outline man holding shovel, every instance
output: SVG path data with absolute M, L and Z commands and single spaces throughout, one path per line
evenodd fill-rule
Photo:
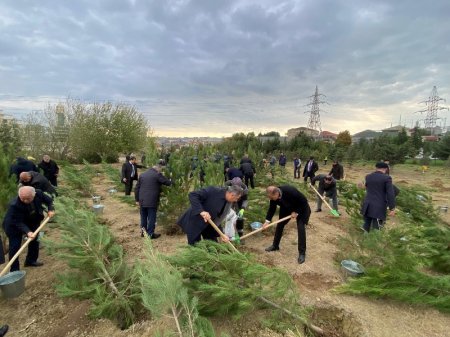
M 276 210 L 277 206 L 280 206 L 279 217 L 280 219 L 289 215 L 296 220 L 298 233 L 298 250 L 299 252 L 298 263 L 301 264 L 305 262 L 306 248 L 306 232 L 305 227 L 308 223 L 311 212 L 307 199 L 302 193 L 292 186 L 286 185 L 281 186 L 271 186 L 267 187 L 266 192 L 267 196 L 270 200 L 269 208 L 266 216 L 266 220 L 263 226 L 264 227 L 269 225 Z M 283 234 L 284 226 L 289 222 L 289 218 L 277 225 L 273 241 L 273 244 L 265 249 L 268 252 L 277 251 Z
M 33 239 L 28 246 L 28 253 L 25 262 L 25 266 L 34 267 L 38 267 L 44 264 L 38 261 L 39 251 L 39 243 L 36 239 L 34 232 L 39 226 L 44 217 L 44 204 L 48 209 L 48 217 L 52 217 L 55 213 L 52 198 L 48 196 L 41 191 L 37 190 L 30 186 L 24 186 L 19 188 L 18 197 L 11 202 L 7 211 L 3 224 L 5 232 L 9 239 L 9 259 L 11 259 L 21 247 L 22 235 L 25 234 L 29 238 Z M 20 269 L 19 261 L 17 258 L 12 265 L 10 271 L 16 271 Z
M 311 185 L 314 186 L 317 180 L 319 183 L 317 193 L 317 207 L 315 212 L 321 212 L 322 202 L 322 196 L 324 195 L 329 198 L 332 198 L 333 208 L 338 213 L 337 191 L 336 186 L 336 182 L 334 178 L 330 175 L 321 174 L 311 179 Z

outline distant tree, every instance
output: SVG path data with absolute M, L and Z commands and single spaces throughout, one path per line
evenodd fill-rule
M 280 137 L 280 134 L 278 132 L 274 131 L 270 131 L 270 132 L 263 134 L 260 136 L 267 137 Z
M 448 136 L 443 137 L 436 145 L 434 152 L 435 156 L 441 159 L 446 160 L 450 158 L 450 135 L 446 135 Z
M 405 128 L 401 128 L 403 129 L 397 135 L 395 140 L 396 144 L 401 145 L 407 142 L 408 140 L 408 136 Z
M 20 151 L 23 141 L 23 136 L 22 131 L 19 126 L 17 122 L 13 120 L 13 121 L 9 122 L 3 119 L 0 123 L 0 143 L 2 147 L 3 151 L 7 151 L 16 154 Z
M 341 132 L 340 132 L 337 137 L 335 142 L 336 146 L 338 146 L 347 147 L 351 145 L 352 141 L 351 136 L 348 130 L 346 130 Z

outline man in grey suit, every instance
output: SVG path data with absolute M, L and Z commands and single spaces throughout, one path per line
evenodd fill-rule
M 366 176 L 365 183 L 366 191 L 366 195 L 361 212 L 364 218 L 364 223 L 362 228 L 365 232 L 369 232 L 371 228 L 378 230 L 383 227 L 383 223 L 386 219 L 386 210 L 389 206 L 389 216 L 395 216 L 395 199 L 392 179 L 386 172 L 388 168 L 387 164 L 383 162 L 376 163 L 376 171 Z
M 189 199 L 192 206 L 178 219 L 177 223 L 183 230 L 187 234 L 188 244 L 193 245 L 202 239 L 217 241 L 218 236 L 213 227 L 207 221 L 212 220 L 216 225 L 220 226 L 220 224 L 225 218 L 233 203 L 237 202 L 244 192 L 240 186 L 232 185 L 226 188 L 221 188 L 212 186 L 189 193 Z
M 154 166 L 139 176 L 137 184 L 135 188 L 135 200 L 137 205 L 140 206 L 141 224 L 141 236 L 144 236 L 144 232 L 145 230 L 151 239 L 156 239 L 162 235 L 155 232 L 157 209 L 159 203 L 161 188 L 162 185 L 170 186 L 173 182 L 164 176 L 161 172 L 163 162 L 159 164 Z

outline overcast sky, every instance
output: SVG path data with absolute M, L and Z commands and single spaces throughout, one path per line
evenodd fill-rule
M 326 95 L 321 115 L 322 129 L 336 132 L 346 129 L 353 133 L 367 129 L 380 129 L 398 124 L 400 119 L 408 126 L 424 116 L 413 112 L 426 108 L 418 103 L 427 99 L 433 87 L 437 86 L 440 97 L 450 100 L 450 1 L 446 0 L 327 0 L 288 1 L 276 0 L 174 0 L 143 1 L 135 0 L 36 1 L 4 0 L 0 2 L 0 108 L 5 113 L 21 118 L 33 110 L 39 110 L 70 97 L 90 102 L 107 100 L 132 104 L 145 114 L 157 135 L 230 135 L 235 132 L 264 132 L 275 130 L 283 134 L 289 128 L 307 125 L 309 97 L 318 85 L 319 92 Z M 450 123 L 450 114 L 443 110 L 438 113 Z

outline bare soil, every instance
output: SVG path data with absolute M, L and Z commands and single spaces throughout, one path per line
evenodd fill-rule
M 331 289 L 346 281 L 334 259 L 337 248 L 336 243 L 340 235 L 345 235 L 344 226 L 348 218 L 341 207 L 342 217 L 336 218 L 325 211 L 312 214 L 311 223 L 307 230 L 307 241 L 308 247 L 306 264 L 297 265 L 297 232 L 292 223 L 287 226 L 279 252 L 266 253 L 263 249 L 271 244 L 272 236 L 267 234 L 249 238 L 242 249 L 257 254 L 259 261 L 267 265 L 279 267 L 288 271 L 297 283 L 302 295 L 302 304 L 314 307 L 313 317 L 316 324 L 324 328 L 328 336 L 363 337 L 367 336 L 380 337 L 441 337 L 450 336 L 450 316 L 429 308 L 422 308 L 382 299 L 372 299 L 336 294 Z M 54 289 L 56 274 L 67 269 L 64 263 L 47 254 L 46 250 L 41 248 L 41 258 L 46 264 L 40 268 L 26 268 L 26 290 L 20 297 L 8 300 L 0 299 L 0 324 L 10 324 L 10 337 L 49 337 L 80 337 L 153 336 L 158 329 L 171 325 L 170 321 L 142 320 L 123 332 L 109 320 L 90 320 L 87 316 L 89 302 L 58 297 Z M 94 187 L 97 194 L 102 196 L 105 209 L 102 217 L 125 250 L 130 261 L 141 257 L 141 240 L 139 230 L 139 213 L 137 208 L 124 203 L 114 196 L 107 194 L 109 184 L 105 176 L 94 177 Z M 419 166 L 397 166 L 390 171 L 397 185 L 420 185 L 430 189 L 436 207 L 450 204 L 450 173 L 448 169 L 432 167 L 423 175 Z M 227 332 L 232 336 L 260 336 L 265 337 L 294 336 L 288 333 L 280 334 L 265 328 L 253 316 L 234 321 L 217 319 L 213 321 L 217 330 Z M 184 236 L 164 236 L 152 242 L 157 250 L 169 254 L 178 246 L 187 244 Z M 358 167 L 346 168 L 346 179 L 355 182 L 361 182 L 365 175 L 373 171 L 372 167 Z M 57 239 L 57 230 L 46 228 L 45 236 Z M 442 213 L 444 220 L 450 223 L 450 213 Z M 310 207 L 315 210 L 315 203 L 311 202 Z M 320 171 L 329 171 L 329 165 Z

